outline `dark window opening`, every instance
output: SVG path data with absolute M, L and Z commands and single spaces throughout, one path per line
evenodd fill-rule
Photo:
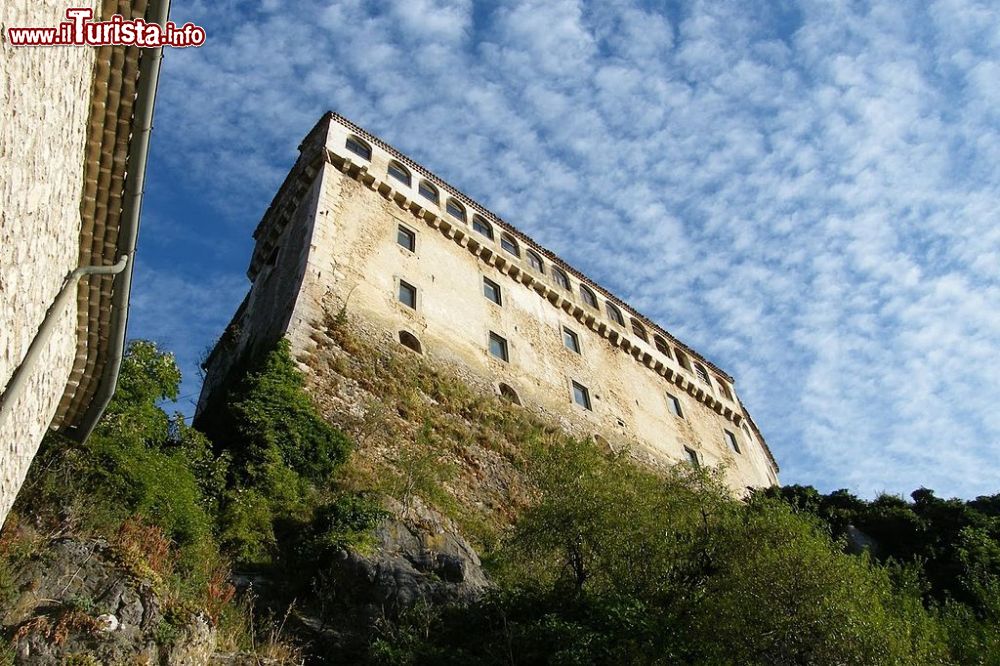
M 416 352 L 422 354 L 422 347 L 418 339 L 412 334 L 407 331 L 399 331 L 399 341 L 403 346 Z
M 521 402 L 515 390 L 507 384 L 501 383 L 499 386 L 499 392 L 501 397 L 507 401 L 516 405 L 521 405 Z
M 634 334 L 645 342 L 649 343 L 648 336 L 645 329 L 639 321 L 633 318 L 631 321 L 632 329 Z
M 408 186 L 411 186 L 411 177 L 409 171 L 399 163 L 395 162 L 389 162 L 388 171 L 389 176 L 402 183 Z
M 530 250 L 526 251 L 528 261 L 530 266 L 535 270 L 539 272 L 544 274 L 544 264 L 540 256 L 539 256 L 534 252 Z
M 472 225 L 474 231 L 492 240 L 494 237 L 492 226 L 478 215 L 474 215 Z
M 275 245 L 271 250 L 265 263 L 268 266 L 272 266 L 276 265 L 280 247 Z
M 606 310 L 609 317 L 616 323 L 621 326 L 625 325 L 624 319 L 620 311 L 616 306 L 609 302 L 606 302 Z
M 413 309 L 416 309 L 417 288 L 404 281 L 400 280 L 398 298 L 401 303 Z
M 365 159 L 370 161 L 372 153 L 371 147 L 359 138 L 353 136 L 349 136 L 346 141 L 346 148 L 357 155 Z
M 562 270 L 557 268 L 553 268 L 552 274 L 555 281 L 557 285 L 566 290 L 570 290 L 570 282 L 568 277 Z
M 489 341 L 489 348 L 491 355 L 505 362 L 509 362 L 508 344 L 506 339 L 496 333 L 490 332 Z
M 454 217 L 464 222 L 466 221 L 466 215 L 464 207 L 453 199 L 449 199 L 446 206 L 447 212 Z
M 684 447 L 684 450 L 687 456 L 689 464 L 695 469 L 699 469 L 701 465 L 700 464 L 697 452 L 689 447 Z
M 731 432 L 727 430 L 724 430 L 724 434 L 728 445 L 731 450 L 736 453 L 740 455 L 741 451 L 735 435 Z
M 401 225 L 398 225 L 397 234 L 397 244 L 413 253 L 415 250 L 415 242 L 416 236 L 415 232 Z
M 592 410 L 591 401 L 589 391 L 585 386 L 575 381 L 572 382 L 573 398 L 575 403 L 588 410 Z
M 418 190 L 420 195 L 427 199 L 437 203 L 439 202 L 439 196 L 436 187 L 426 181 L 421 181 Z
M 666 341 L 661 337 L 657 335 L 654 335 L 654 343 L 657 350 L 668 358 L 672 358 L 671 352 L 669 347 Z
M 507 234 L 501 234 L 500 243 L 503 250 L 516 257 L 520 257 L 519 247 L 515 239 L 511 236 Z
M 484 277 L 483 280 L 483 291 L 486 298 L 495 303 L 502 306 L 502 302 L 501 289 L 499 285 L 488 278 Z
M 680 401 L 677 397 L 667 392 L 668 403 L 670 410 L 675 416 L 683 418 L 684 416 Z
M 580 354 L 581 352 L 580 344 L 578 335 L 567 327 L 563 327 L 563 335 L 564 345 L 573 352 Z
M 581 299 L 590 307 L 597 309 L 598 307 L 598 301 L 594 292 L 581 283 L 580 288 Z

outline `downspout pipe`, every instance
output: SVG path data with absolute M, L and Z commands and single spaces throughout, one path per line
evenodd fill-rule
M 129 257 L 128 268 L 118 279 L 112 294 L 109 343 L 107 351 L 108 359 L 91 403 L 78 425 L 67 430 L 67 435 L 80 442 L 85 441 L 93 431 L 115 392 L 124 354 L 131 285 L 134 268 L 134 258 L 139 226 L 155 99 L 162 57 L 162 47 L 143 50 L 140 59 L 140 75 L 135 106 L 127 167 L 129 174 L 126 180 L 118 242 L 118 251 Z M 152 0 L 146 13 L 146 22 L 165 26 L 169 14 L 170 0 Z
M 69 302 L 76 296 L 78 284 L 80 280 L 93 275 L 117 275 L 123 272 L 130 263 L 128 256 L 123 255 L 116 264 L 108 266 L 87 266 L 77 268 L 66 277 L 62 287 L 47 312 L 44 319 L 21 362 L 11 377 L 0 399 L 0 432 L 4 431 L 29 383 L 29 378 L 33 375 L 42 354 L 48 347 L 49 342 Z

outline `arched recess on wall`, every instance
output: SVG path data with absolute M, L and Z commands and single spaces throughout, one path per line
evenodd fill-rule
M 617 324 L 621 326 L 626 325 L 621 311 L 609 301 L 605 303 L 607 315 Z
M 398 335 L 399 341 L 403 346 L 419 354 L 422 354 L 422 346 L 418 339 L 411 333 L 402 329 Z
M 370 145 L 360 138 L 353 135 L 349 135 L 346 140 L 345 146 L 350 151 L 366 160 L 370 161 L 372 156 L 372 150 Z
M 606 438 L 599 434 L 594 433 L 592 436 L 593 441 L 600 449 L 606 453 L 615 453 L 614 449 Z
M 505 383 L 500 383 L 498 387 L 500 396 L 505 400 L 516 405 L 522 405 L 521 401 L 516 391 L 512 387 Z
M 634 334 L 648 344 L 649 339 L 645 329 L 637 319 L 633 318 L 631 320 L 631 324 Z
M 409 170 L 400 163 L 396 161 L 390 161 L 387 172 L 389 176 L 402 183 L 409 187 L 412 181 Z
M 668 358 L 673 358 L 668 344 L 662 337 L 658 335 L 654 335 L 654 343 L 657 350 Z

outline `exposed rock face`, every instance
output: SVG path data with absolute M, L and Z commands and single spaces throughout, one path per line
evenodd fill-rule
M 215 629 L 206 617 L 196 614 L 166 619 L 161 601 L 151 581 L 134 575 L 120 565 L 106 542 L 99 540 L 58 539 L 53 542 L 18 572 L 14 582 L 21 591 L 16 603 L 2 614 L 3 625 L 14 635 L 15 660 L 17 664 L 50 665 L 70 663 L 97 664 L 136 663 L 190 665 L 207 663 L 216 645 Z
M 348 553 L 344 571 L 353 576 L 354 589 L 361 592 L 367 583 L 368 590 L 361 600 L 370 608 L 404 608 L 421 601 L 436 603 L 466 603 L 475 600 L 488 584 L 476 551 L 459 535 L 451 521 L 416 499 L 413 506 L 405 509 L 397 505 L 395 513 L 398 517 L 387 520 L 376 529 L 377 551 L 371 555 Z
M 467 603 L 475 600 L 488 585 L 477 553 L 458 533 L 454 525 L 444 516 L 415 499 L 412 506 L 405 508 L 397 504 L 393 508 L 395 517 L 386 520 L 376 530 L 377 546 L 373 554 L 346 553 L 341 579 L 353 592 L 367 614 L 374 615 L 386 609 L 395 610 L 409 607 L 421 601 L 435 604 L 452 603 Z

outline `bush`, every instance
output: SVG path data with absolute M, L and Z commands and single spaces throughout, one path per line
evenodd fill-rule
M 652 664 L 656 663 L 741 664 L 885 664 L 942 663 L 947 657 L 943 634 L 932 615 L 922 607 L 918 590 L 895 583 L 889 571 L 865 559 L 843 555 L 818 520 L 798 515 L 779 501 L 758 501 L 749 507 L 731 498 L 718 476 L 681 467 L 664 477 L 638 467 L 627 459 L 603 454 L 589 442 L 568 441 L 534 449 L 524 464 L 537 486 L 538 500 L 523 513 L 495 556 L 499 587 L 474 607 L 438 613 L 420 639 L 405 626 L 381 633 L 370 655 L 373 661 L 399 663 Z
M 282 464 L 304 479 L 319 484 L 327 483 L 335 470 L 344 460 L 350 449 L 350 441 L 341 433 L 329 425 L 318 412 L 303 387 L 304 381 L 290 354 L 288 341 L 283 339 L 274 351 L 268 354 L 259 368 L 246 376 L 235 397 L 228 405 L 231 439 L 241 467 L 236 472 L 244 476 L 236 481 L 251 482 L 258 470 Z

